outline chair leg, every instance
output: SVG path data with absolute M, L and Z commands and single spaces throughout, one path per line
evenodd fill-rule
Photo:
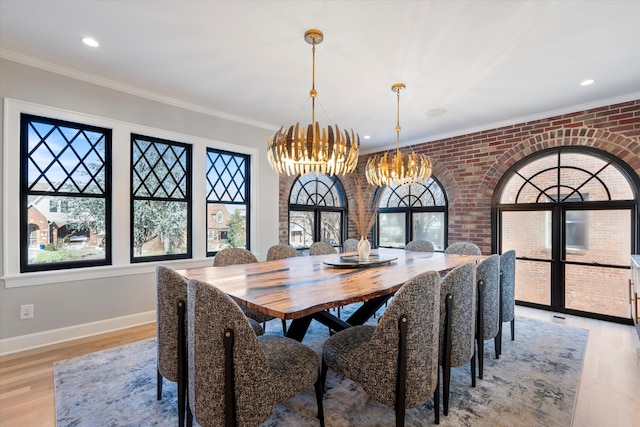
M 502 348 L 502 322 L 500 319 L 499 323 L 498 334 L 497 334 L 495 343 L 496 349 L 496 359 L 499 359 L 501 354 Z
M 483 379 L 483 373 L 484 351 L 484 339 L 483 341 L 481 337 L 477 342 L 477 346 L 478 370 L 478 377 L 479 379 Z
M 499 359 L 499 345 L 498 336 L 497 334 L 495 338 L 494 336 L 494 344 L 495 358 L 498 359 Z
M 474 353 L 471 358 L 470 362 L 471 366 L 471 370 L 472 386 L 474 389 L 476 386 L 476 353 L 474 348 Z
M 444 346 L 445 346 L 442 365 L 443 369 L 443 412 L 446 417 L 448 414 L 448 409 L 450 385 L 451 365 L 452 340 L 451 335 L 451 317 L 453 298 L 451 294 L 448 294 L 445 298 L 445 307 L 446 311 L 445 320 L 445 329 Z
M 317 403 L 317 418 L 319 419 L 321 427 L 325 426 L 324 420 L 323 403 L 323 397 L 324 381 L 320 372 L 317 379 L 315 384 L 315 388 Z
M 483 367 L 484 345 L 484 286 L 485 286 L 484 282 L 481 278 L 478 282 L 477 313 L 476 326 L 476 335 L 477 353 L 479 374 L 479 378 L 483 379 Z M 475 359 L 473 364 L 475 367 Z
M 440 383 L 440 374 L 439 367 L 437 367 L 438 372 L 437 373 L 436 387 L 434 393 L 434 403 L 435 423 L 439 425 L 440 417 L 439 419 L 440 411 L 440 401 L 439 403 L 440 389 L 439 385 Z
M 186 423 L 187 427 L 193 427 L 193 414 L 191 410 L 190 405 L 187 405 L 187 419 Z
M 515 337 L 515 319 L 516 318 L 512 319 L 510 323 L 511 323 L 511 340 L 514 341 Z
M 161 374 L 160 373 L 159 369 L 157 369 L 157 400 L 161 400 L 162 396 L 163 378 Z
M 324 393 L 326 381 L 326 378 L 328 367 L 324 361 L 324 359 L 323 359 L 321 364 L 321 368 L 320 377 L 322 388 L 323 393 Z

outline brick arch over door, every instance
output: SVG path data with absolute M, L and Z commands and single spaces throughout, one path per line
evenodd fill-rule
M 616 133 L 600 129 L 579 127 L 567 129 L 558 129 L 536 135 L 506 150 L 488 169 L 483 178 L 475 201 L 477 206 L 491 206 L 495 190 L 499 181 L 509 168 L 530 155 L 545 149 L 563 146 L 581 146 L 595 148 L 613 154 L 626 163 L 640 175 L 640 142 L 635 139 Z

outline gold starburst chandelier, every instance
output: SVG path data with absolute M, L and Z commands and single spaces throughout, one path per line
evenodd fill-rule
M 432 164 L 429 158 L 423 154 L 416 154 L 412 148 L 410 153 L 403 155 L 400 150 L 400 133 L 401 129 L 399 121 L 400 115 L 400 92 L 407 86 L 403 83 L 395 83 L 391 88 L 397 95 L 397 123 L 395 128 L 397 135 L 395 155 L 389 150 L 382 155 L 376 154 L 368 160 L 365 170 L 366 179 L 370 184 L 378 186 L 398 186 L 406 184 L 423 183 L 431 177 L 432 173 Z
M 280 174 L 285 173 L 289 175 L 306 174 L 312 172 L 317 174 L 342 175 L 352 172 L 357 166 L 359 147 L 360 143 L 358 134 L 340 131 L 336 124 L 334 129 L 330 126 L 322 129 L 315 120 L 315 99 L 317 95 L 315 88 L 315 46 L 323 41 L 323 33 L 316 29 L 311 29 L 305 32 L 305 41 L 312 45 L 313 58 L 312 65 L 312 88 L 310 92 L 312 107 L 311 123 L 305 128 L 300 126 L 299 122 L 291 126 L 286 130 L 284 126 L 271 136 L 268 145 L 268 160 L 273 170 Z

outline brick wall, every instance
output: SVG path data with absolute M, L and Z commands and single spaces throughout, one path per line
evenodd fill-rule
M 442 184 L 447 194 L 449 203 L 449 242 L 468 240 L 478 244 L 484 253 L 491 252 L 491 204 L 494 191 L 501 177 L 513 165 L 529 155 L 547 148 L 569 145 L 587 146 L 611 153 L 625 162 L 640 175 L 640 100 L 627 102 L 538 120 L 426 143 L 414 146 L 415 151 L 429 155 L 434 165 L 434 175 Z M 287 243 L 287 208 L 288 196 L 294 177 L 280 177 L 280 243 Z M 357 172 L 361 175 L 366 201 L 370 203 L 376 190 L 364 180 L 363 168 L 370 155 L 360 156 Z M 348 199 L 353 200 L 353 187 L 349 179 L 343 179 Z M 349 237 L 358 237 L 350 226 Z

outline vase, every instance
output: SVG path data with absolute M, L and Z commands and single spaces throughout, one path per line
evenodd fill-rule
M 371 249 L 371 246 L 369 241 L 363 236 L 362 236 L 358 243 L 358 248 L 359 260 L 362 261 L 368 261 Z

